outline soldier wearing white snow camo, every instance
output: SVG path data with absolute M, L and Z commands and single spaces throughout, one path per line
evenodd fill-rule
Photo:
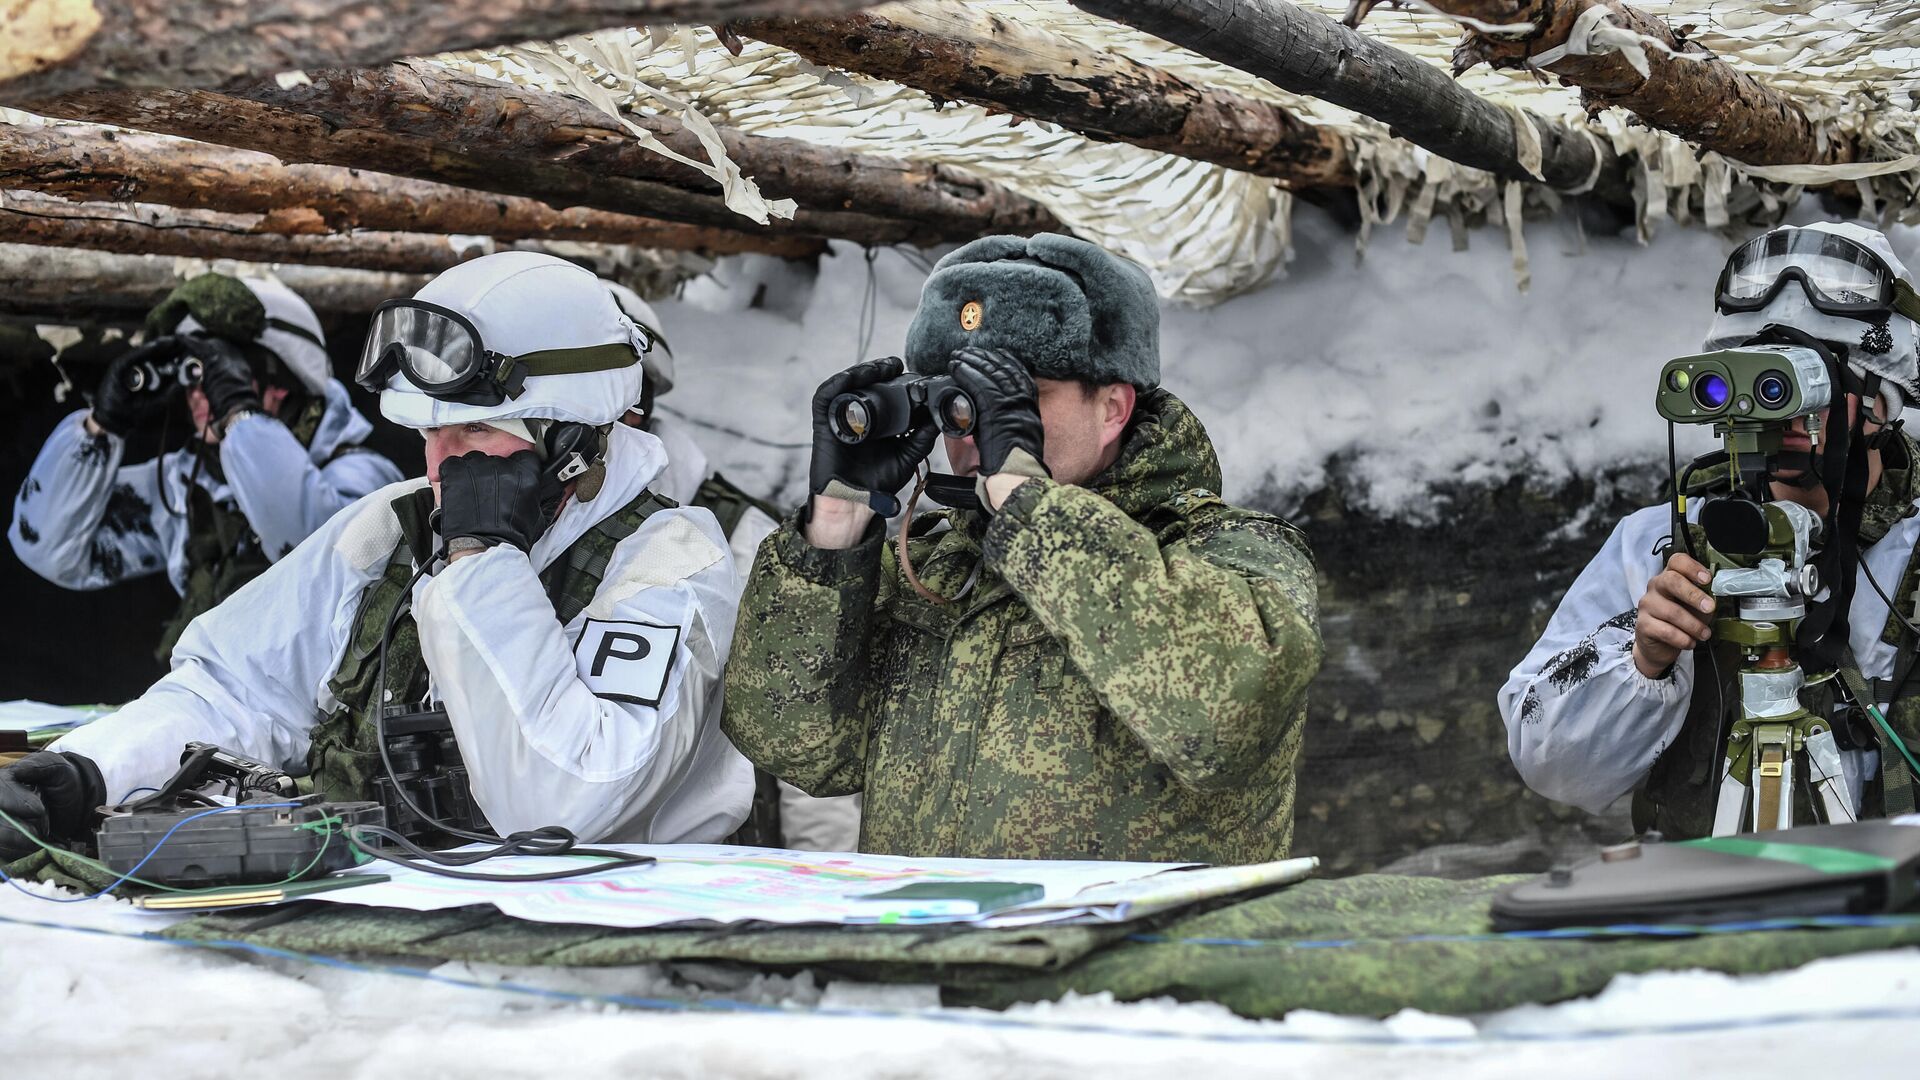
M 343 506 L 402 477 L 390 460 L 361 446 L 374 429 L 351 405 L 346 388 L 331 376 L 320 323 L 310 307 L 280 282 L 205 274 L 180 286 L 147 319 L 145 343 L 111 363 L 89 408 L 66 417 L 45 443 L 16 498 L 8 539 L 21 561 L 42 577 L 73 590 L 99 589 L 164 571 L 183 599 L 157 650 L 164 659 L 186 625 L 282 557 Z M 176 406 L 183 395 L 192 411 L 196 442 L 152 462 L 125 465 L 126 436 Z
M 128 706 L 0 772 L 0 808 L 56 841 L 79 840 L 94 807 L 170 776 L 186 741 L 206 741 L 307 774 L 332 799 L 368 799 L 382 777 L 383 704 L 442 704 L 469 774 L 473 802 L 498 834 L 558 825 L 586 841 L 707 842 L 727 837 L 747 813 L 752 769 L 718 730 L 719 678 L 729 650 L 738 585 L 724 537 L 710 512 L 671 506 L 647 488 L 667 464 L 660 441 L 616 422 L 640 393 L 642 336 L 589 271 L 546 255 L 509 251 L 462 264 L 376 314 L 358 380 L 380 390 L 383 415 L 425 436 L 428 478 L 394 484 L 348 507 L 231 600 L 194 622 L 175 651 L 173 672 Z M 0 828 L 0 859 L 28 851 L 31 843 Z
M 1684 551 L 1669 549 L 1673 509 L 1664 503 L 1629 514 L 1571 586 L 1539 640 L 1498 694 L 1512 759 L 1528 786 L 1547 797 L 1597 813 L 1632 791 L 1635 828 L 1657 830 L 1672 840 L 1711 833 L 1724 748 L 1723 716 L 1739 662 L 1724 643 L 1709 641 L 1716 598 L 1710 595 L 1711 572 Z M 1861 417 L 1870 487 L 1857 536 L 1860 570 L 1898 597 L 1911 597 L 1920 578 L 1920 516 L 1915 516 L 1915 445 L 1896 424 L 1904 405 L 1920 399 L 1920 308 L 1905 269 L 1882 234 L 1856 225 L 1820 223 L 1806 228 L 1779 228 L 1736 250 L 1721 279 L 1707 350 L 1771 341 L 1818 345 L 1841 361 L 1844 390 L 1814 441 L 1801 417 L 1784 439 L 1785 460 L 1814 464 L 1835 426 Z M 1905 742 L 1919 746 L 1915 697 L 1889 681 L 1906 670 L 1918 643 L 1874 588 L 1854 588 L 1847 623 L 1852 658 Z M 1834 711 L 1842 767 L 1857 817 L 1912 810 L 1912 782 L 1899 756 L 1862 717 Z M 1768 477 L 1772 499 L 1799 503 L 1832 524 L 1830 496 L 1810 468 L 1778 467 Z M 1689 497 L 1689 519 L 1697 517 L 1702 500 Z M 1806 704 L 1821 711 L 1834 708 L 1831 699 Z

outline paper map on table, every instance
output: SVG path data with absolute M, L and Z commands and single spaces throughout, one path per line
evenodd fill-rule
M 983 926 L 1011 926 L 1089 916 L 1115 920 L 1146 911 L 1150 902 L 1185 903 L 1204 895 L 1220 895 L 1305 877 L 1314 860 L 1166 874 L 1188 864 L 904 858 L 880 855 L 807 852 L 714 845 L 596 845 L 656 857 L 652 866 L 613 870 L 575 880 L 523 884 L 455 881 L 380 862 L 366 870 L 391 875 L 389 882 L 310 896 L 313 901 L 428 911 L 488 903 L 508 916 L 533 921 L 631 928 L 743 922 L 858 925 L 963 922 Z M 940 881 L 1028 882 L 1042 886 L 1045 896 L 1035 903 L 983 916 L 935 901 L 875 901 L 860 898 L 908 883 Z M 484 868 L 492 873 L 536 873 L 580 864 L 577 859 L 522 857 L 490 861 Z M 1099 885 L 1110 891 L 1086 893 Z M 1290 867 L 1277 878 L 1275 867 Z
M 36 731 L 77 727 L 117 711 L 119 707 L 107 705 L 87 706 L 59 706 L 26 699 L 0 701 L 0 730 Z

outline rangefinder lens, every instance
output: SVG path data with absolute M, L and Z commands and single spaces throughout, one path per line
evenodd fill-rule
M 1675 368 L 1668 376 L 1668 384 L 1670 389 L 1677 392 L 1684 392 L 1691 383 L 1691 374 L 1684 369 Z
M 1707 373 L 1693 383 L 1695 400 L 1704 408 L 1710 410 L 1719 410 L 1726 405 L 1731 396 L 1730 386 L 1724 377 L 1716 373 Z
M 1755 395 L 1763 405 L 1772 408 L 1784 405 L 1791 396 L 1791 383 L 1783 372 L 1776 371 L 1767 371 L 1755 380 Z

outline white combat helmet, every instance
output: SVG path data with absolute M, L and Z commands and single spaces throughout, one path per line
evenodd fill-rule
M 644 369 L 653 386 L 656 397 L 666 394 L 674 386 L 675 362 L 674 357 L 665 337 L 660 318 L 650 304 L 625 285 L 609 280 L 604 283 L 621 309 L 647 336 L 652 345 L 643 358 Z
M 380 392 L 382 414 L 397 424 L 419 429 L 478 422 L 545 420 L 604 426 L 616 421 L 640 395 L 646 338 L 591 271 L 547 254 L 510 250 L 469 261 L 442 273 L 410 299 L 390 301 L 376 313 L 356 378 L 363 386 Z

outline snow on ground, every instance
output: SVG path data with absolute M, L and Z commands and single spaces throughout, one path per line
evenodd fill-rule
M 524 1075 L 788 1078 L 1159 1078 L 1203 1063 L 1209 1079 L 1299 1071 L 1361 1077 L 1632 1077 L 1720 1073 L 1880 1076 L 1906 1070 L 1920 1044 L 1920 949 L 1838 958 L 1772 977 L 1736 978 L 1701 972 L 1623 976 L 1592 1000 L 1517 1009 L 1473 1021 L 1408 1012 L 1383 1021 L 1298 1013 L 1278 1022 L 1248 1022 L 1212 1004 L 1116 1003 L 1102 994 L 998 1012 L 937 1008 L 930 989 L 816 984 L 811 976 L 737 978 L 717 969 L 695 969 L 714 990 L 694 991 L 654 966 L 614 969 L 501 969 L 449 963 L 434 970 L 440 977 L 489 983 L 504 979 L 549 989 L 784 1005 L 782 1012 L 699 1014 L 634 1010 L 221 953 L 0 922 L 0 1023 L 8 1033 L 7 1076 L 85 1079 L 146 1074 L 176 1078 L 252 1076 L 284 1080 L 426 1079 Z M 135 932 L 161 924 L 115 901 L 56 905 L 0 887 L 0 920 L 28 919 Z M 1876 1010 L 1880 1019 L 1821 1019 Z M 1715 1021 L 1761 1025 L 1707 1030 Z
M 1517 292 L 1503 233 L 1476 229 L 1467 252 L 1454 252 L 1444 229 L 1435 229 L 1421 247 L 1409 246 L 1401 226 L 1376 231 L 1364 260 L 1355 258 L 1352 235 L 1313 208 L 1297 211 L 1296 256 L 1286 278 L 1207 310 L 1163 306 L 1162 350 L 1166 385 L 1193 405 L 1219 444 L 1230 499 L 1271 484 L 1289 500 L 1322 486 L 1329 461 L 1340 460 L 1376 512 L 1418 519 L 1426 515 L 1425 494 L 1436 480 L 1500 481 L 1519 473 L 1544 483 L 1664 458 L 1666 431 L 1652 407 L 1654 379 L 1665 360 L 1697 351 L 1711 316 L 1712 288 L 1734 240 L 1702 229 L 1667 228 L 1644 248 L 1630 237 L 1587 237 L 1569 216 L 1527 226 L 1533 288 Z M 707 432 L 702 441 L 721 470 L 751 489 L 794 502 L 804 491 L 808 400 L 821 378 L 861 358 L 899 353 L 925 276 L 921 261 L 888 249 L 872 262 L 872 302 L 868 305 L 869 268 L 857 249 L 840 244 L 817 277 L 760 256 L 727 259 L 714 279 L 692 282 L 682 299 L 658 305 L 680 369 L 666 407 L 794 447 L 782 451 Z M 1920 248 L 1920 232 L 1900 227 L 1891 234 L 1903 254 Z M 1682 450 L 1703 451 L 1712 440 L 1694 430 Z M 1809 201 L 1795 222 L 1819 216 Z

